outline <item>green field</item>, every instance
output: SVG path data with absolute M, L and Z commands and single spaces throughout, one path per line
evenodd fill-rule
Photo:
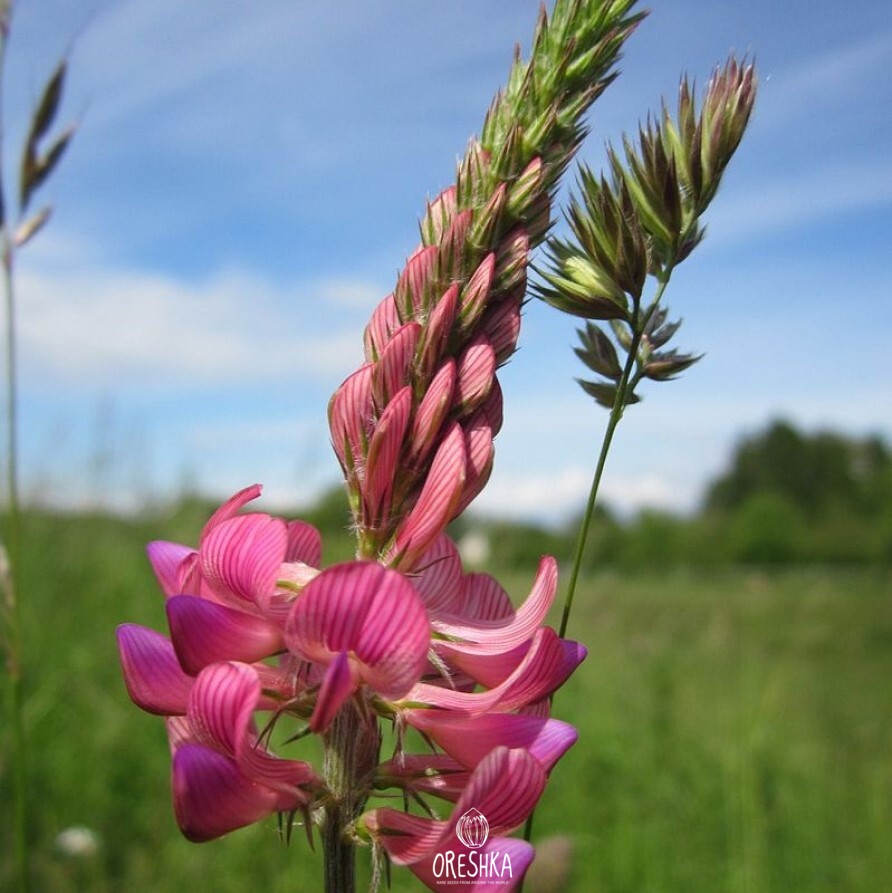
M 558 766 L 536 817 L 536 840 L 548 839 L 540 870 L 570 878 L 564 887 L 530 883 L 526 890 L 563 889 L 588 893 L 881 893 L 892 889 L 892 583 L 889 571 L 825 571 L 814 569 L 766 574 L 750 571 L 638 576 L 602 574 L 585 580 L 569 632 L 589 645 L 589 657 L 555 702 L 555 714 L 578 725 L 582 738 Z M 34 889 L 43 893 L 79 890 L 128 893 L 262 890 L 266 893 L 313 893 L 321 889 L 319 862 L 301 838 L 280 846 L 273 821 L 198 847 L 181 839 L 172 820 L 168 788 L 169 757 L 162 723 L 129 704 L 120 677 L 113 632 L 119 621 L 137 621 L 163 629 L 162 603 L 142 554 L 144 540 L 163 535 L 193 541 L 201 519 L 185 516 L 166 523 L 29 517 L 23 581 Z M 102 842 L 98 854 L 80 860 L 64 857 L 54 844 L 59 831 L 78 824 L 94 829 Z M 9 808 L 4 808 L 0 835 L 0 889 L 11 889 Z M 8 742 L 4 736 L 0 760 L 0 803 L 9 804 Z M 394 871 L 394 890 L 419 889 L 405 871 Z M 512 593 L 521 597 L 529 582 L 513 574 L 507 579 Z

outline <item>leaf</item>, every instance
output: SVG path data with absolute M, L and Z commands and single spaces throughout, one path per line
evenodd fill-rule
M 644 374 L 649 378 L 656 381 L 670 381 L 701 359 L 703 355 L 682 354 L 673 351 L 654 354 L 644 367 Z
M 589 369 L 617 382 L 622 373 L 615 347 L 607 336 L 599 327 L 589 323 L 584 330 L 577 330 L 584 348 L 573 348 L 576 354 Z
M 616 399 L 617 389 L 615 385 L 611 385 L 583 380 L 578 378 L 577 381 L 584 391 L 595 399 L 598 404 L 611 411 L 615 405 Z M 640 402 L 640 398 L 633 393 L 628 393 L 624 402 L 627 406 Z
M 28 148 L 36 155 L 38 142 L 46 135 L 55 120 L 61 100 L 67 68 L 67 60 L 63 58 L 58 64 L 46 85 L 33 117 L 27 143 Z
M 32 153 L 31 146 L 27 146 L 22 162 L 20 192 L 20 203 L 22 211 L 26 209 L 33 194 L 43 183 L 55 168 L 68 146 L 77 129 L 77 125 L 71 125 L 61 134 L 41 158 Z

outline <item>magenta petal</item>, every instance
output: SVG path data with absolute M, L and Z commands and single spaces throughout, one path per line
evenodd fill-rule
M 317 567 L 321 564 L 322 541 L 320 532 L 311 524 L 298 520 L 292 520 L 287 523 L 287 543 L 284 562 L 301 562 L 312 567 Z
M 463 352 L 458 360 L 458 374 L 455 401 L 460 408 L 463 415 L 467 415 L 483 402 L 491 389 L 496 367 L 495 352 L 487 339 L 479 334 Z
M 392 294 L 385 297 L 376 307 L 364 332 L 365 359 L 370 363 L 376 362 L 392 337 L 394 331 L 401 326 Z
M 288 535 L 285 523 L 280 519 L 263 514 L 249 514 L 235 517 L 219 523 L 203 540 L 200 552 L 202 573 L 216 592 L 242 603 L 260 604 L 272 594 L 286 552 Z
M 324 732 L 339 709 L 351 695 L 355 687 L 355 681 L 353 677 L 347 652 L 340 652 L 329 665 L 320 688 L 310 723 L 311 732 L 318 733 Z
M 457 375 L 455 359 L 448 359 L 437 371 L 426 390 L 416 411 L 409 438 L 408 462 L 413 467 L 419 467 L 427 458 L 441 434 L 441 428 L 452 406 L 454 388 Z
M 396 865 L 406 865 L 421 859 L 435 847 L 448 828 L 448 824 L 443 821 L 436 821 L 387 807 L 380 807 L 364 814 L 361 819 L 366 828 L 376 837 Z
M 478 716 L 489 711 L 508 712 L 521 708 L 546 696 L 560 687 L 586 655 L 585 648 L 578 643 L 561 640 L 552 629 L 545 627 L 537 631 L 526 655 L 513 673 L 499 685 L 487 691 L 479 692 L 457 691 L 420 682 L 406 695 L 406 701 L 427 704 Z
M 345 472 L 352 474 L 357 463 L 363 455 L 368 434 L 367 423 L 372 413 L 372 398 L 371 385 L 374 366 L 366 363 L 345 380 L 336 391 L 329 404 L 329 424 L 334 449 Z
M 387 698 L 397 698 L 405 694 L 420 677 L 426 665 L 430 631 L 424 606 L 414 588 L 403 575 L 372 562 L 349 562 L 326 569 L 311 581 L 295 603 L 286 625 L 286 643 L 290 649 L 312 661 L 328 665 L 339 652 L 350 651 L 358 675 L 376 691 Z
M 404 443 L 413 403 L 412 388 L 406 385 L 393 396 L 378 420 L 369 444 L 362 487 L 364 523 L 372 528 L 380 525 L 389 512 L 390 495 L 398 475 L 397 466 Z
M 470 775 L 468 769 L 446 754 L 403 754 L 379 766 L 376 772 L 376 788 L 396 786 L 419 793 L 428 793 L 453 802 L 457 801 L 467 785 Z
M 496 747 L 523 748 L 538 760 L 548 772 L 577 739 L 578 733 L 574 727 L 558 720 L 518 714 L 492 714 L 475 717 L 463 717 L 436 710 L 409 710 L 404 715 L 407 722 L 424 733 L 448 754 L 466 767 L 473 768 Z
M 255 783 L 243 775 L 233 760 L 214 750 L 199 744 L 185 743 L 178 747 L 173 758 L 172 783 L 175 814 L 182 833 L 191 841 L 202 842 L 210 840 L 263 818 L 279 808 L 279 798 L 276 792 Z
M 201 544 L 203 545 L 206 537 L 221 523 L 233 517 L 248 503 L 259 497 L 263 487 L 259 484 L 254 484 L 239 491 L 216 510 L 204 527 L 201 538 Z
M 445 612 L 454 614 L 458 612 L 465 597 L 465 580 L 463 576 L 460 556 L 454 543 L 447 535 L 441 534 L 430 548 L 419 560 L 417 571 L 411 578 L 412 582 L 422 599 L 430 617 L 434 619 L 441 613 Z M 508 598 L 508 611 L 514 610 Z
M 453 517 L 464 487 L 466 476 L 466 451 L 463 431 L 458 423 L 452 423 L 436 453 L 416 504 L 396 532 L 392 555 L 395 567 L 405 571 L 414 570 L 418 560 L 442 532 Z
M 164 541 L 153 541 L 147 545 L 147 554 L 153 570 L 165 597 L 181 593 L 184 580 L 184 562 L 195 550 L 180 544 Z
M 165 636 L 151 629 L 133 624 L 124 624 L 117 628 L 117 638 L 125 682 L 130 698 L 140 707 L 148 712 L 161 715 L 184 714 L 194 680 L 184 672 L 177 659 L 172 643 Z
M 477 683 L 487 688 L 493 688 L 501 684 L 516 671 L 530 649 L 532 640 L 525 641 L 511 650 L 493 653 L 465 648 L 454 648 L 445 641 L 434 639 L 433 646 L 437 654 L 451 667 L 467 675 Z
M 195 674 L 211 663 L 234 660 L 249 663 L 267 658 L 284 649 L 284 643 L 281 631 L 264 618 L 194 596 L 174 596 L 167 601 L 166 606 L 172 641 L 180 662 L 188 673 Z
M 397 392 L 407 385 L 409 373 L 421 332 L 421 326 L 414 321 L 400 327 L 393 335 L 374 367 L 372 379 L 372 392 L 379 408 L 385 407 Z
M 542 623 L 555 597 L 558 573 L 556 561 L 549 555 L 541 559 L 531 594 L 513 616 L 494 619 L 481 619 L 468 622 L 462 617 L 439 617 L 433 624 L 434 629 L 448 638 L 450 648 L 459 651 L 498 653 L 508 651 L 529 640 Z M 492 586 L 484 578 L 478 577 L 470 581 L 469 602 L 479 601 L 487 610 L 494 597 L 486 590 Z M 481 609 L 474 605 L 473 611 L 480 613 Z M 473 591 L 475 587 L 481 590 L 478 594 Z

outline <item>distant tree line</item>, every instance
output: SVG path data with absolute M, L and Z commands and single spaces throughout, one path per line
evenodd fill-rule
M 785 421 L 777 421 L 737 444 L 726 470 L 708 485 L 699 510 L 692 517 L 648 509 L 625 521 L 603 507 L 593 521 L 585 561 L 591 569 L 615 566 L 629 569 L 678 565 L 833 563 L 892 563 L 892 452 L 880 437 L 852 438 L 833 432 L 803 433 Z M 499 522 L 484 525 L 493 562 L 515 566 L 532 566 L 543 551 L 569 556 L 573 550 L 576 522 L 559 531 L 533 525 Z

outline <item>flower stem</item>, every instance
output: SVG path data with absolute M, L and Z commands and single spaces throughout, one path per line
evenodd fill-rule
M 380 739 L 377 727 L 369 727 L 352 702 L 348 702 L 336 715 L 324 737 L 324 776 L 331 796 L 326 806 L 322 832 L 324 863 L 324 893 L 355 893 L 355 842 L 350 835 L 350 827 L 361 812 L 367 798 L 366 781 L 377 763 Z

